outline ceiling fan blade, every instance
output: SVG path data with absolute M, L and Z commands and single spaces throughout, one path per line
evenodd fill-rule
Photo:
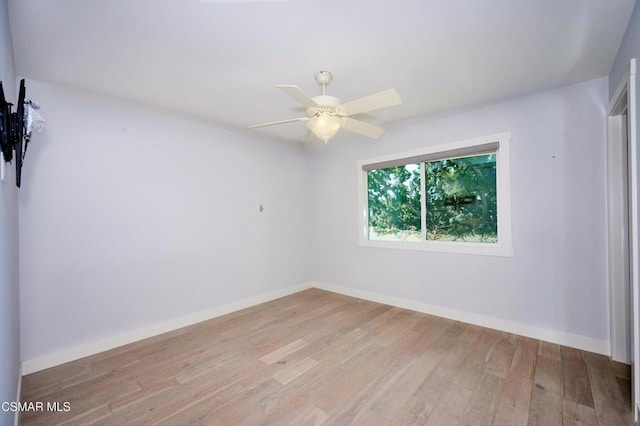
M 249 128 L 256 128 L 274 125 L 292 122 L 301 121 L 307 121 L 310 119 L 307 117 L 300 117 L 302 118 L 297 118 L 278 121 L 253 125 L 249 126 Z
M 379 138 L 385 131 L 385 129 L 362 121 L 344 117 L 343 122 L 342 128 L 346 129 L 355 133 L 359 134 L 375 139 Z
M 375 94 L 342 104 L 342 107 L 345 111 L 347 116 L 358 114 L 396 105 L 400 104 L 401 100 L 396 90 L 392 88 Z
M 276 87 L 278 88 L 307 108 L 309 107 L 318 106 L 314 100 L 296 86 L 292 85 L 277 85 Z

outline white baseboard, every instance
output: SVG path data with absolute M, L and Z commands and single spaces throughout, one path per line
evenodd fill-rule
M 311 286 L 317 288 L 349 296 L 393 306 L 433 315 L 515 334 L 605 355 L 610 356 L 610 346 L 608 341 L 595 339 L 590 337 L 549 329 L 497 318 L 415 301 L 342 286 L 312 281 Z
M 281 289 L 216 307 L 203 311 L 136 329 L 102 339 L 68 348 L 23 361 L 22 366 L 22 374 L 26 375 L 118 347 L 167 332 L 220 316 L 279 298 L 310 288 L 311 283 L 302 284 Z
M 425 303 L 347 287 L 319 282 L 309 282 L 293 286 L 223 305 L 207 310 L 144 327 L 84 344 L 68 348 L 23 361 L 21 370 L 23 375 L 29 374 L 121 346 L 233 312 L 298 292 L 312 287 L 362 299 L 438 316 L 537 339 L 609 356 L 610 352 L 609 342 L 575 334 L 538 327 L 516 322 Z

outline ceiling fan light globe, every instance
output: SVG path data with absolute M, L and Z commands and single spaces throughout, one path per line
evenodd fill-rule
M 320 116 L 311 118 L 307 124 L 308 129 L 318 138 L 326 142 L 330 139 L 335 136 L 335 135 L 342 125 L 342 120 L 340 117 L 327 115 L 325 116 Z

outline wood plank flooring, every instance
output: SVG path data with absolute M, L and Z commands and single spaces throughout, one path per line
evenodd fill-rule
M 264 425 L 493 425 L 631 425 L 628 366 L 611 362 L 607 357 L 528 338 L 315 289 L 309 290 L 23 377 L 21 401 L 70 403 L 70 410 L 22 412 L 21 425 Z

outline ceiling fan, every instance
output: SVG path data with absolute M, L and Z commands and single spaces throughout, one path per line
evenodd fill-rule
M 335 135 L 341 127 L 348 130 L 374 139 L 380 137 L 385 130 L 382 128 L 357 119 L 351 118 L 351 116 L 400 104 L 401 100 L 395 88 L 390 89 L 343 104 L 337 97 L 326 95 L 325 89 L 332 79 L 332 74 L 327 71 L 320 71 L 315 74 L 315 80 L 322 88 L 322 94 L 313 98 L 309 96 L 296 86 L 290 85 L 277 85 L 277 87 L 306 108 L 306 117 L 283 120 L 249 126 L 255 128 L 280 124 L 299 121 L 306 121 L 308 129 L 318 138 L 326 142 Z

